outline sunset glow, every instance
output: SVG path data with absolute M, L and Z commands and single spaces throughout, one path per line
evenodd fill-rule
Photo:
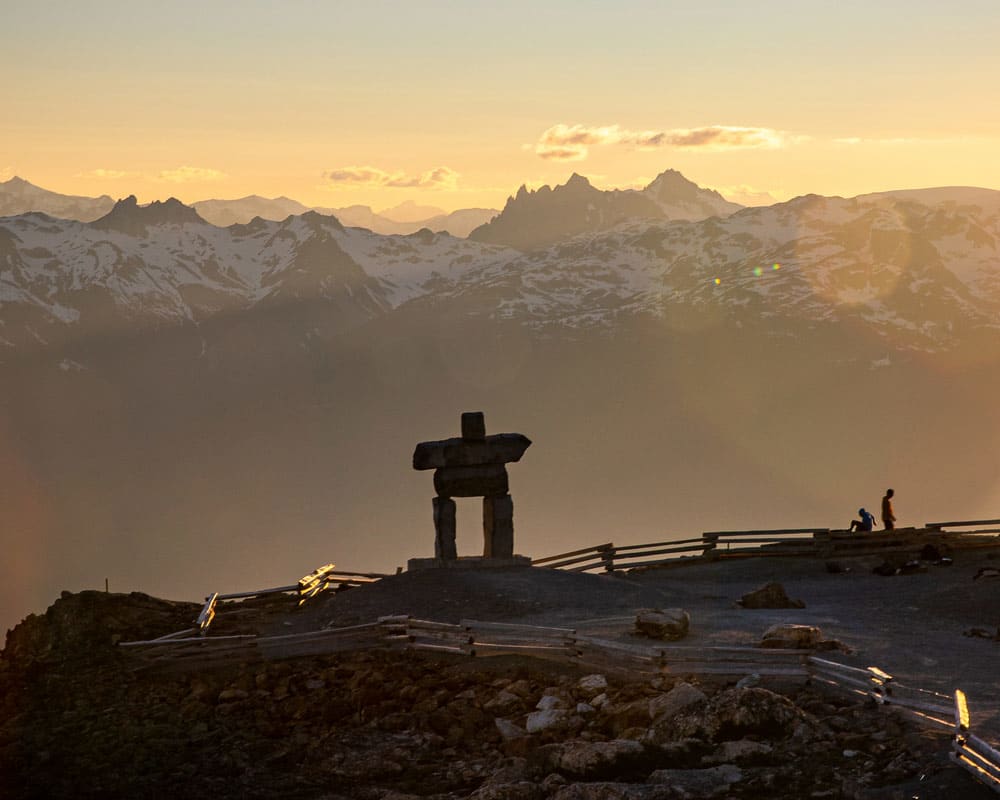
M 762 205 L 808 192 L 847 196 L 889 189 L 946 185 L 1000 186 L 1000 106 L 993 101 L 1000 60 L 995 41 L 1000 9 L 995 3 L 966 0 L 944 7 L 930 2 L 806 3 L 775 0 L 759 3 L 511 3 L 494 6 L 443 2 L 133 3 L 106 1 L 81 4 L 6 4 L 0 33 L 3 115 L 0 125 L 0 181 L 17 175 L 61 194 L 184 200 L 285 195 L 312 206 L 339 207 L 360 203 L 383 209 L 410 199 L 442 208 L 499 207 L 519 185 L 561 184 L 576 170 L 604 189 L 637 186 L 670 167 L 737 202 Z

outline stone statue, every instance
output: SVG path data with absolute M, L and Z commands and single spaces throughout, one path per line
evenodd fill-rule
M 418 470 L 435 469 L 434 484 L 437 495 L 433 500 L 435 532 L 435 559 L 456 560 L 456 505 L 453 497 L 483 497 L 484 558 L 513 558 L 513 507 L 505 464 L 518 461 L 532 442 L 525 436 L 517 433 L 486 435 L 484 414 L 480 412 L 466 412 L 461 414 L 461 438 L 424 442 L 417 445 L 413 455 L 413 467 Z

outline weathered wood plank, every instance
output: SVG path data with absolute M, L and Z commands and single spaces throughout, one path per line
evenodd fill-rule
M 462 619 L 459 624 L 467 628 L 483 631 L 495 630 L 500 631 L 509 631 L 513 632 L 520 631 L 535 633 L 541 633 L 546 632 L 556 634 L 571 635 L 575 633 L 574 629 L 558 627 L 538 626 L 467 619 Z
M 937 522 L 931 522 L 925 523 L 925 528 L 932 529 L 938 529 L 948 527 L 967 527 L 985 525 L 1000 525 L 1000 519 L 988 519 L 984 520 L 973 520 L 959 521 Z
M 532 566 L 547 564 L 550 562 L 572 557 L 588 553 L 598 553 L 610 549 L 614 547 L 613 543 L 609 543 L 585 548 L 555 555 L 532 560 Z

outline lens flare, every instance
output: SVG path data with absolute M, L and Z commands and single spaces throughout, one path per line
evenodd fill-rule
M 758 266 L 753 268 L 753 273 L 755 277 L 761 277 L 763 273 L 763 271 L 761 267 Z
M 716 285 L 720 285 L 721 283 L 721 279 L 717 277 L 714 280 L 714 284 Z

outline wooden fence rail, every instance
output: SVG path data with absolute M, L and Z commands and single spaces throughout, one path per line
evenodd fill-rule
M 783 529 L 704 532 L 701 537 L 619 546 L 611 542 L 533 560 L 531 565 L 582 572 L 601 570 L 606 572 L 690 563 L 702 560 L 748 557 L 789 556 L 806 556 L 823 557 L 914 552 L 928 544 L 953 549 L 988 547 L 1000 548 L 1000 528 L 980 528 L 985 525 L 1000 525 L 999 519 L 928 523 L 922 528 L 901 528 L 890 531 L 856 532 L 819 527 Z M 944 530 L 972 527 L 980 530 Z
M 972 774 L 977 780 L 990 788 L 996 793 L 1000 793 L 1000 752 L 983 740 L 970 732 L 971 719 L 966 696 L 960 689 L 954 692 L 954 704 L 955 730 L 952 746 L 951 759 Z

